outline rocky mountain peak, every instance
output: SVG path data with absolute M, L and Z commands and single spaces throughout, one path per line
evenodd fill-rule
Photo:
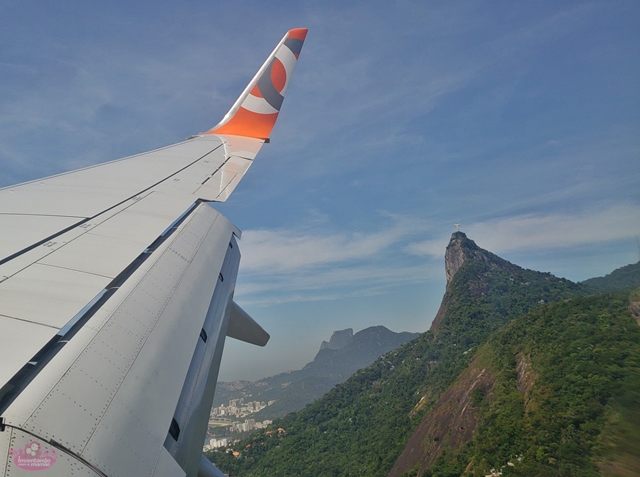
M 481 262 L 484 267 L 497 272 L 501 270 L 511 273 L 518 273 L 523 270 L 519 267 L 478 246 L 475 242 L 467 237 L 463 232 L 458 231 L 453 233 L 445 253 L 445 270 L 447 282 L 447 291 L 430 329 L 436 333 L 447 312 L 451 298 L 450 287 L 455 276 L 465 263 Z M 491 287 L 486 275 L 465 284 L 465 288 L 473 295 L 481 296 L 487 293 Z
M 445 256 L 445 270 L 447 283 L 448 285 L 456 273 L 466 260 L 473 258 L 487 259 L 483 255 L 483 250 L 479 248 L 473 240 L 467 238 L 465 233 L 457 231 L 452 234 L 450 241 L 446 249 Z
M 453 233 L 445 253 L 445 269 L 447 285 L 451 282 L 456 273 L 467 260 L 477 260 L 489 263 L 493 266 L 513 270 L 518 269 L 519 267 L 481 248 L 472 240 L 467 237 L 463 232 L 458 231 Z
M 353 338 L 353 331 L 352 327 L 347 329 L 334 331 L 329 341 L 329 342 L 324 341 L 321 343 L 320 350 L 327 349 L 339 350 L 343 348 L 349 344 Z

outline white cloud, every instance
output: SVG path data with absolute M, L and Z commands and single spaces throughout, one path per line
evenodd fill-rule
M 429 278 L 429 270 L 425 265 L 412 270 L 405 268 L 389 269 L 389 274 L 378 280 L 368 276 L 361 281 L 353 281 L 345 282 L 341 285 L 330 282 L 318 282 L 317 286 L 310 288 L 300 287 L 300 276 L 296 274 L 285 279 L 283 277 L 272 280 L 265 279 L 263 288 L 252 283 L 247 287 L 239 280 L 236 290 L 236 297 L 246 306 L 270 306 L 284 303 L 329 301 L 340 300 L 348 298 L 358 298 L 387 295 L 393 288 L 410 284 L 426 282 Z M 440 274 L 444 280 L 444 270 Z
M 302 291 L 316 292 L 331 289 L 364 286 L 368 288 L 378 287 L 423 281 L 433 275 L 423 262 L 416 265 L 408 265 L 404 263 L 399 263 L 386 266 L 367 263 L 340 263 L 324 269 L 301 270 L 278 273 L 269 273 L 265 271 L 261 273 L 247 274 L 242 269 L 239 289 L 242 293 L 251 294 L 275 291 L 283 292 Z
M 250 272 L 266 270 L 270 272 L 288 272 L 333 264 L 360 261 L 374 257 L 425 226 L 414 220 L 395 217 L 392 224 L 383 230 L 369 233 L 357 232 L 343 232 L 333 233 L 315 230 L 248 230 L 243 232 L 242 244 L 243 256 L 242 261 L 243 271 Z
M 426 281 L 434 273 L 427 260 L 408 259 L 403 250 L 407 243 L 425 230 L 426 224 L 419 220 L 385 214 L 391 221 L 381 230 L 370 232 L 329 232 L 320 224 L 306 225 L 305 229 L 249 230 L 244 232 L 241 243 L 242 253 L 241 270 L 238 282 L 237 293 L 245 304 L 271 305 L 285 302 L 331 300 L 350 297 L 370 296 L 385 293 L 390 287 Z
M 375 232 L 328 232 L 318 223 L 304 229 L 250 230 L 243 234 L 242 245 L 243 255 L 237 292 L 247 304 L 267 306 L 287 302 L 330 300 L 385 294 L 391 287 L 422 282 L 441 276 L 440 263 L 450 235 L 416 242 L 416 235 L 428 233 L 427 223 L 413 218 L 393 216 L 387 226 Z M 527 214 L 499 218 L 463 225 L 464 232 L 481 246 L 498 254 L 516 250 L 556 249 L 628 238 L 640 233 L 640 208 L 629 202 L 597 210 L 587 210 L 577 214 Z M 413 259 L 407 260 L 407 255 L 426 257 L 417 262 Z
M 554 249 L 594 243 L 598 243 L 632 237 L 640 232 L 640 206 L 628 203 L 611 206 L 605 209 L 584 211 L 576 215 L 562 214 L 531 214 L 495 219 L 463 226 L 464 232 L 483 247 L 498 254 L 513 250 L 536 249 Z M 448 236 L 437 239 L 411 243 L 404 249 L 409 253 L 422 256 L 441 256 L 443 248 L 448 240 Z

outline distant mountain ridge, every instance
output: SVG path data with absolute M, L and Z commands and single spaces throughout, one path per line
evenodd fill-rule
M 256 413 L 253 417 L 260 420 L 284 416 L 288 413 L 302 409 L 305 405 L 320 397 L 336 385 L 346 380 L 357 370 L 367 366 L 384 354 L 419 336 L 418 333 L 401 332 L 396 333 L 383 326 L 373 326 L 360 331 L 354 334 L 351 328 L 334 332 L 329 342 L 323 341 L 315 358 L 301 369 L 278 374 L 255 382 L 241 381 L 228 383 L 219 382 L 213 407 L 241 397 L 251 401 L 276 402 Z
M 593 292 L 593 288 L 544 273 L 523 269 L 477 246 L 461 232 L 454 233 L 446 253 L 447 288 L 437 319 L 428 332 L 379 358 L 306 408 L 273 422 L 273 428 L 283 428 L 286 433 L 260 432 L 239 443 L 237 458 L 218 451 L 208 456 L 229 475 L 258 476 L 318 475 L 379 477 L 484 476 L 494 471 L 523 476 L 552 475 L 581 476 L 598 474 L 598 469 L 609 469 L 607 475 L 633 468 L 638 462 L 634 454 L 640 444 L 640 405 L 637 401 L 640 384 L 640 332 L 632 314 L 640 321 L 640 290 L 631 294 L 634 299 L 629 301 L 628 294 L 580 298 Z
M 588 279 L 579 283 L 596 292 L 604 292 L 624 290 L 630 291 L 640 287 L 640 260 L 639 262 L 622 267 L 603 277 L 599 277 Z
M 331 349 L 336 350 L 341 349 L 348 345 L 351 341 L 353 337 L 353 328 L 347 328 L 349 329 L 334 331 L 329 341 L 322 341 L 320 348 L 320 352 L 324 349 Z
M 312 362 L 308 363 L 302 370 L 315 375 L 345 380 L 359 369 L 367 366 L 387 352 L 395 349 L 407 342 L 418 337 L 419 333 L 402 332 L 396 333 L 383 326 L 375 326 L 364 329 L 357 333 L 343 346 L 339 348 L 322 347 Z

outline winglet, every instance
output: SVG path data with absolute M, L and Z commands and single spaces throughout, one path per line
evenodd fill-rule
M 277 118 L 292 74 L 295 67 L 308 30 L 304 28 L 298 28 L 289 31 L 275 48 L 249 84 L 220 123 L 204 134 L 219 134 L 243 136 L 267 140 L 274 126 Z

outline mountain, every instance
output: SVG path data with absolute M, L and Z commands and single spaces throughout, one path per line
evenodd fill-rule
M 343 348 L 350 343 L 353 337 L 353 331 L 350 327 L 349 329 L 334 331 L 331 337 L 329 342 L 324 341 L 321 343 L 320 350 L 321 351 L 328 348 L 334 350 L 342 349 Z
M 385 353 L 395 349 L 407 342 L 418 337 L 420 333 L 411 333 L 407 332 L 395 333 L 382 326 L 375 326 L 363 330 L 357 333 L 346 343 L 341 346 L 330 341 L 329 347 L 321 347 L 314 360 L 306 365 L 302 371 L 309 375 L 325 377 L 339 380 L 340 383 L 345 380 L 358 370 L 367 366 Z M 332 340 L 338 332 L 334 332 Z
M 492 329 L 504 323 L 508 318 L 522 314 L 534 306 L 572 296 L 585 291 L 584 287 L 562 278 L 558 278 L 548 273 L 543 273 L 524 269 L 507 261 L 488 251 L 480 248 L 462 232 L 456 232 L 452 236 L 445 253 L 445 273 L 447 280 L 447 286 L 443 300 L 430 329 L 435 334 L 460 335 L 460 339 L 467 339 L 462 332 L 463 328 L 478 328 L 483 321 Z M 465 308 L 475 308 L 474 313 L 469 313 Z
M 587 287 L 549 274 L 523 269 L 479 247 L 462 232 L 452 234 L 445 256 L 447 287 L 440 309 L 429 331 L 414 340 L 379 358 L 369 367 L 359 371 L 312 404 L 275 422 L 272 429 L 256 434 L 239 444 L 240 454 L 237 458 L 223 452 L 214 452 L 208 455 L 223 470 L 232 475 L 255 476 L 322 476 L 385 476 L 392 470 L 413 432 L 437 405 L 446 392 L 457 394 L 451 387 L 465 373 L 474 377 L 474 366 L 487 340 L 497 331 L 516 318 L 547 304 L 566 300 L 589 293 Z M 463 446 L 474 433 L 480 420 L 471 419 L 470 423 L 459 425 L 466 431 L 457 439 Z M 453 420 L 437 423 L 444 436 L 450 431 Z M 483 464 L 477 464 L 475 471 L 481 472 Z M 477 392 L 474 399 L 483 401 Z M 449 442 L 443 451 L 452 447 Z M 273 432 L 280 427 L 284 432 Z M 461 475 L 441 473 L 437 475 Z
M 242 398 L 246 401 L 276 401 L 250 417 L 258 420 L 271 419 L 283 416 L 290 412 L 299 410 L 351 376 L 354 372 L 369 365 L 382 355 L 417 337 L 420 334 L 406 332 L 396 333 L 383 326 L 375 326 L 360 331 L 354 334 L 352 329 L 335 331 L 329 342 L 323 341 L 315 358 L 300 370 L 286 372 L 254 382 L 242 381 L 227 383 L 219 383 L 214 404 L 214 408 L 233 399 Z
M 421 420 L 388 476 L 487 475 L 492 468 L 506 475 L 535 476 L 588 476 L 607 475 L 636 476 L 640 474 L 640 458 L 637 451 L 640 446 L 640 329 L 630 313 L 629 293 L 620 292 L 568 300 L 544 306 L 514 320 L 494 334 L 477 352 L 472 361 Z
M 603 277 L 591 278 L 580 283 L 595 292 L 602 292 L 622 290 L 630 291 L 640 287 L 640 260 L 639 262 L 622 267 Z

